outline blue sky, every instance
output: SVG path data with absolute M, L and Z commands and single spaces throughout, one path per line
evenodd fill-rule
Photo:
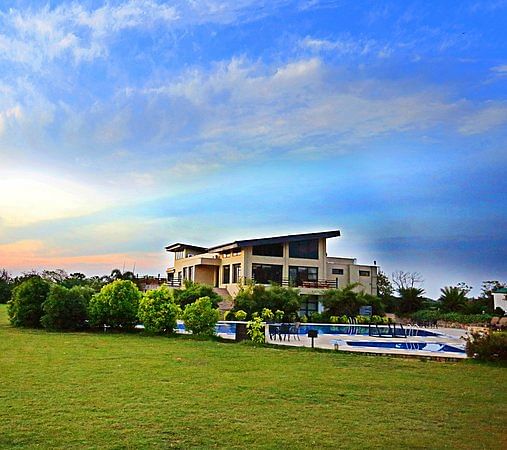
M 162 247 L 176 240 L 209 246 L 233 239 L 339 228 L 343 237 L 329 242 L 329 254 L 356 257 L 365 264 L 376 260 L 387 273 L 397 270 L 421 271 L 428 294 L 436 296 L 442 286 L 464 281 L 478 288 L 485 279 L 507 280 L 507 1 L 471 2 L 296 1 L 112 1 L 50 2 L 6 0 L 0 5 L 0 265 L 13 271 L 58 267 L 94 274 L 124 265 L 141 273 L 162 274 L 169 260 Z

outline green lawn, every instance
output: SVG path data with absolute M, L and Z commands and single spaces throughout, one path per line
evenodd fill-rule
M 289 349 L 256 348 L 248 345 L 135 335 L 80 333 L 54 333 L 10 328 L 4 306 L 0 306 L 0 447 L 79 448 L 231 447 L 302 448 L 506 448 L 505 419 L 507 372 L 505 368 L 471 362 L 447 363 Z

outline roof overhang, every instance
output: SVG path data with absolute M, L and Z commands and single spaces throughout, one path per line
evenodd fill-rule
M 176 244 L 172 244 L 165 247 L 166 251 L 171 252 L 178 252 L 182 251 L 186 249 L 196 251 L 203 253 L 206 252 L 207 249 L 203 247 L 196 246 L 182 243 L 174 243 Z
M 240 240 L 225 244 L 213 247 L 207 249 L 208 252 L 221 252 L 239 248 L 248 247 L 258 245 L 273 244 L 289 242 L 294 242 L 313 239 L 326 239 L 340 236 L 340 230 L 333 230 L 331 231 L 288 235 L 272 237 L 246 240 Z

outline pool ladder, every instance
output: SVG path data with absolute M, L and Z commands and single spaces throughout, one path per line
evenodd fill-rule
M 406 330 L 401 323 L 398 324 L 394 323 L 392 324 L 388 323 L 388 330 L 387 334 L 382 334 L 378 324 L 373 324 L 370 322 L 368 325 L 368 332 L 369 336 L 375 337 L 390 338 L 396 338 L 398 337 L 403 338 L 407 338 L 407 330 L 410 334 L 410 329 Z M 402 332 L 398 334 L 396 332 L 396 325 L 399 325 L 399 330 Z M 372 325 L 375 327 L 373 329 Z

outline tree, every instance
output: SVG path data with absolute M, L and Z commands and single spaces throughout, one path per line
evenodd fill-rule
M 392 284 L 387 275 L 383 271 L 379 271 L 377 278 L 377 286 L 378 296 L 382 299 L 389 299 L 394 294 L 394 289 Z
M 2 269 L 0 272 L 0 304 L 7 303 L 11 299 L 12 283 L 12 279 L 6 269 Z
M 197 335 L 211 335 L 215 334 L 215 327 L 219 317 L 219 310 L 214 308 L 212 301 L 209 297 L 204 297 L 198 299 L 193 303 L 186 306 L 182 315 L 186 329 Z
M 384 313 L 384 306 L 379 298 L 363 292 L 356 292 L 355 289 L 361 284 L 357 283 L 353 283 L 342 288 L 326 290 L 322 298 L 323 304 L 326 310 L 326 314 L 330 316 L 339 316 L 343 315 L 352 316 L 356 316 L 359 312 L 361 306 L 371 305 L 373 310 L 373 314 L 380 315 Z
M 141 299 L 139 305 L 139 319 L 143 324 L 146 331 L 156 333 L 166 332 L 167 333 L 172 333 L 177 324 L 177 319 L 181 312 L 181 308 L 175 302 L 171 291 L 166 287 L 162 286 L 160 288 L 146 292 Z
M 392 273 L 392 282 L 396 288 L 398 293 L 403 289 L 414 288 L 423 283 L 424 281 L 420 273 L 416 272 L 405 272 L 400 270 Z
M 78 330 L 86 327 L 88 315 L 87 310 L 90 299 L 93 294 L 93 290 L 89 288 L 76 286 L 69 289 L 61 285 L 53 284 L 50 288 L 49 294 L 46 300 L 43 304 L 43 310 L 44 314 L 41 318 L 41 323 L 44 328 L 55 330 Z
M 198 299 L 204 297 L 208 297 L 212 302 L 215 309 L 222 300 L 222 298 L 220 295 L 213 291 L 213 287 L 205 284 L 196 283 L 189 280 L 185 280 L 184 289 L 179 289 L 174 291 L 174 297 L 176 302 L 183 308 L 187 305 L 193 303 Z
M 46 300 L 50 287 L 50 283 L 38 276 L 34 276 L 27 279 L 14 288 L 11 301 L 8 305 L 8 314 L 11 322 L 14 326 L 21 327 L 30 327 L 35 328 L 40 327 L 40 320 L 43 314 L 42 305 Z
M 122 280 L 127 280 L 134 281 L 136 277 L 135 278 L 135 274 L 131 271 L 127 271 L 123 272 L 119 269 L 113 269 L 109 277 L 110 282 L 111 281 Z
M 88 310 L 90 322 L 92 326 L 99 326 L 106 325 L 115 328 L 133 328 L 137 323 L 137 317 L 139 302 L 142 295 L 136 285 L 131 280 L 117 280 L 103 287 L 99 293 L 94 295 L 90 301 Z
M 458 285 L 459 286 L 455 286 L 445 287 L 441 289 L 441 295 L 439 299 L 441 303 L 442 309 L 445 312 L 460 312 L 464 310 L 466 306 L 468 300 L 466 296 L 468 291 L 464 288 Z
M 399 306 L 399 312 L 403 314 L 414 312 L 422 308 L 423 299 L 422 295 L 426 292 L 421 288 L 409 287 L 407 288 L 402 288 L 398 289 L 401 298 Z

